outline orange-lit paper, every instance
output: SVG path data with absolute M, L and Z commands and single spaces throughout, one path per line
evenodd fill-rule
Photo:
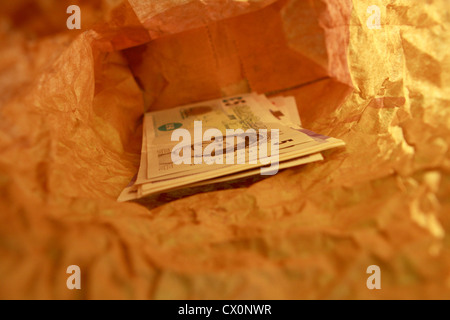
M 448 3 L 444 0 L 421 4 L 411 0 L 233 1 L 194 0 L 134 1 L 17 1 L 0 3 L 0 298 L 63 299 L 283 299 L 450 298 L 450 259 L 447 232 L 450 228 L 450 121 Z M 325 154 L 325 162 L 288 170 L 266 180 L 244 183 L 227 190 L 203 192 L 181 199 L 165 195 L 139 203 L 117 204 L 116 197 L 137 172 L 142 132 L 142 116 L 145 110 L 156 110 L 227 95 L 252 91 L 274 95 L 295 95 L 304 128 L 345 140 L 347 148 Z M 66 6 L 79 3 L 84 21 L 79 32 L 66 29 Z M 67 267 L 76 264 L 82 269 L 82 290 L 67 290 Z M 381 267 L 381 290 L 367 290 L 367 269 L 371 264 Z M 368 27 L 372 4 L 380 7 L 380 29 Z

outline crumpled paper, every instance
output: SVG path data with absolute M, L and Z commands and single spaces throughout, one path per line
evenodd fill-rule
M 231 1 L 186 0 L 142 1 L 79 1 L 84 24 L 81 31 L 65 30 L 65 1 L 21 1 L 0 4 L 0 249 L 0 298 L 7 299 L 405 299 L 450 298 L 450 258 L 447 232 L 450 228 L 450 144 L 448 12 L 445 0 L 417 4 L 411 0 Z M 143 112 L 250 90 L 271 94 L 295 95 L 304 127 L 346 141 L 346 149 L 325 153 L 326 161 L 284 171 L 273 177 L 236 186 L 232 189 L 204 192 L 180 199 L 164 196 L 141 203 L 116 203 L 116 197 L 138 170 Z M 77 265 L 81 268 L 82 290 L 67 290 L 67 266 Z M 381 271 L 381 290 L 367 289 L 367 266 L 378 265 Z M 368 29 L 368 7 L 376 4 L 381 10 L 380 29 Z

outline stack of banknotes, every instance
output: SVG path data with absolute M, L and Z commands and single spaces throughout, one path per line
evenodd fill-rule
M 123 202 L 185 188 L 191 188 L 231 181 L 257 175 L 268 176 L 276 174 L 283 169 L 323 160 L 322 151 L 346 145 L 343 141 L 318 134 L 303 128 L 294 97 L 269 97 L 252 93 L 187 105 L 171 109 L 146 113 L 144 117 L 142 151 L 139 171 L 133 180 L 120 195 L 118 201 Z

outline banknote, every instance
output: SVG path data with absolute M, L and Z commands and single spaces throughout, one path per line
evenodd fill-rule
M 285 123 L 291 123 L 297 127 L 301 127 L 302 123 L 298 112 L 296 103 L 295 98 L 291 96 L 287 97 L 274 97 L 268 98 L 262 95 L 261 99 L 267 99 L 271 103 L 270 107 L 270 111 L 273 115 L 275 117 L 279 120 Z
M 220 165 L 210 166 L 212 165 L 206 167 L 207 170 L 203 167 L 202 168 L 190 166 L 190 170 L 186 169 L 181 171 L 174 174 L 167 174 L 162 177 L 149 177 L 147 174 L 148 170 L 147 168 L 149 163 L 152 164 L 152 162 L 158 163 L 160 166 L 161 157 L 158 156 L 150 157 L 150 159 L 154 159 L 156 160 L 147 161 L 148 158 L 147 151 L 151 150 L 159 148 L 160 153 L 165 148 L 161 147 L 149 147 L 148 144 L 147 134 L 147 130 L 144 130 L 142 147 L 141 156 L 141 163 L 135 184 L 141 184 L 149 182 L 154 182 L 158 181 L 178 178 L 178 177 L 196 174 L 207 171 L 220 169 L 228 166 L 224 165 Z M 147 114 L 144 118 L 144 127 L 148 126 L 152 118 Z M 171 164 L 170 157 L 168 156 L 170 152 L 170 148 L 168 146 L 166 149 L 167 155 L 166 160 L 168 164 Z M 284 154 L 288 151 L 293 151 L 287 148 L 283 148 L 283 144 L 281 147 L 281 154 Z M 313 139 L 309 137 L 303 141 L 312 141 Z M 239 168 L 244 172 L 249 166 L 246 168 Z M 156 155 L 156 151 L 152 154 Z
M 302 127 L 297 105 L 294 97 L 268 97 L 255 93 L 251 93 L 191 104 L 167 110 L 146 113 L 144 117 L 140 167 L 136 177 L 123 191 L 119 197 L 118 201 L 130 201 L 154 194 L 167 192 L 178 189 L 200 187 L 206 185 L 226 182 L 269 172 L 275 173 L 283 169 L 323 160 L 322 151 L 346 145 L 343 141 L 315 133 Z M 177 140 L 173 138 L 180 132 L 185 136 L 180 135 Z M 178 156 L 178 161 L 174 163 L 174 154 Z M 212 129 L 213 135 L 207 135 Z M 214 151 L 208 154 L 207 150 Z
M 221 177 L 243 171 L 243 167 L 246 170 L 254 169 L 260 167 L 257 165 L 251 165 L 247 164 L 246 166 L 234 168 L 237 166 L 223 167 L 215 170 L 169 179 L 157 181 L 152 183 L 148 183 L 141 186 L 142 197 L 143 196 L 161 191 L 167 188 L 179 187 L 190 183 L 203 181 L 217 177 Z M 310 136 L 313 140 L 303 144 L 302 151 L 294 150 L 280 155 L 280 164 L 286 161 L 297 159 L 301 157 L 321 152 L 333 148 L 340 147 L 346 145 L 343 141 L 329 137 L 322 136 L 306 130 L 303 133 Z
M 172 160 L 172 153 L 176 144 L 169 140 L 169 132 L 181 128 L 189 130 L 191 137 L 191 149 L 194 150 L 197 144 L 201 150 L 198 154 L 203 156 L 205 148 L 212 143 L 201 139 L 195 139 L 196 134 L 193 122 L 201 120 L 202 128 L 200 135 L 209 128 L 217 128 L 224 134 L 231 129 L 245 131 L 249 129 L 257 130 L 278 130 L 279 144 L 279 152 L 283 153 L 290 148 L 294 148 L 289 151 L 295 150 L 295 146 L 313 140 L 308 136 L 292 130 L 290 126 L 286 126 L 282 119 L 277 119 L 269 108 L 273 106 L 270 101 L 254 94 L 225 98 L 182 107 L 172 110 L 159 112 L 151 115 L 152 119 L 147 122 L 146 131 L 149 140 L 147 154 L 149 163 L 147 175 L 150 179 L 159 180 L 170 177 L 178 177 L 186 175 L 192 171 L 201 172 L 218 169 L 218 166 L 196 166 L 195 152 L 190 152 L 191 158 L 186 164 L 176 165 Z M 222 154 L 233 152 L 233 143 L 228 144 L 229 139 L 225 139 Z M 190 110 L 200 108 L 206 113 L 186 116 L 186 110 Z M 250 144 L 245 147 L 245 158 L 250 159 L 252 149 Z M 170 129 L 167 129 L 168 125 L 159 126 L 162 122 L 177 121 L 175 125 L 170 125 Z M 269 145 L 269 137 L 264 135 L 258 137 L 266 140 Z M 175 114 L 175 121 L 171 114 Z M 244 171 L 249 168 L 240 168 Z M 164 134 L 160 133 L 162 127 Z M 233 159 L 232 163 L 237 163 Z M 231 140 L 235 141 L 234 136 Z M 208 110 L 205 106 L 209 106 Z
M 150 182 L 138 181 L 136 177 L 121 193 L 118 199 L 119 202 L 124 202 L 138 199 L 142 197 L 147 196 L 161 192 L 167 192 L 176 190 L 182 188 L 189 188 L 200 187 L 200 186 L 226 182 L 258 175 L 260 171 L 257 169 L 253 169 L 216 178 L 208 179 L 198 182 L 183 184 L 174 184 L 174 186 L 166 186 L 162 188 L 157 182 Z M 310 163 L 321 161 L 325 158 L 319 153 L 314 154 L 298 158 L 293 160 L 280 163 L 280 170 L 286 169 Z

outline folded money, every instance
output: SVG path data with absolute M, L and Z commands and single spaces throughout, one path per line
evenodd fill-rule
M 167 192 L 183 188 L 191 188 L 234 180 L 259 175 L 273 175 L 282 169 L 323 160 L 321 151 L 346 145 L 343 141 L 329 137 L 323 136 L 303 128 L 294 97 L 282 97 L 268 98 L 264 95 L 247 94 L 186 105 L 167 110 L 146 113 L 144 118 L 142 147 L 140 167 L 135 179 L 123 191 L 117 201 L 130 201 L 155 194 Z

